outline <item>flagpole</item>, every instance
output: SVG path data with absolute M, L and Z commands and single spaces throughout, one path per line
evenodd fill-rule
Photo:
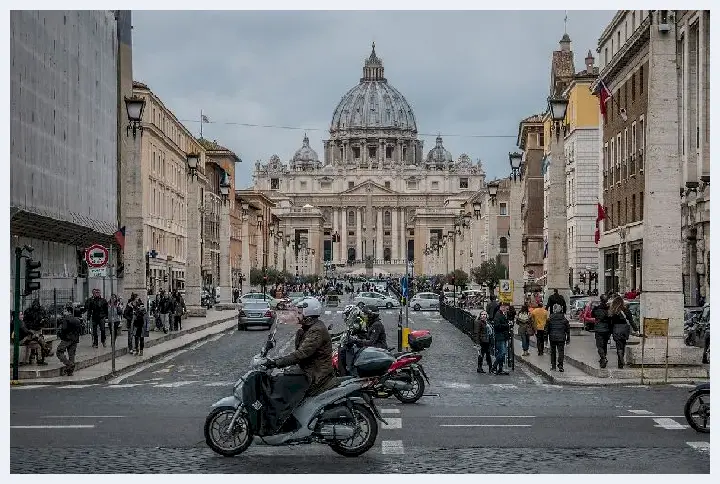
M 200 137 L 202 140 L 203 136 L 203 111 L 201 108 L 200 125 Z

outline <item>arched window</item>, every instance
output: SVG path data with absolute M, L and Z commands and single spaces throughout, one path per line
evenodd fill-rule
M 386 262 L 391 260 L 391 249 L 389 248 L 385 248 L 383 252 L 383 257 Z
M 354 226 L 356 224 L 355 213 L 354 211 L 349 211 L 348 214 L 348 223 L 352 226 Z
M 508 241 L 506 237 L 501 237 L 500 240 L 500 253 L 502 254 L 506 254 L 508 251 Z
M 356 252 L 354 247 L 349 247 L 348 250 L 347 257 L 348 261 L 354 261 L 356 258 Z
M 384 221 L 383 223 L 386 227 L 391 225 L 391 216 L 390 211 L 385 211 L 384 216 Z

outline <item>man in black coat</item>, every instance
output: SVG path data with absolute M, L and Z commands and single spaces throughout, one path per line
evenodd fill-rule
M 75 356 L 80 337 L 82 330 L 82 321 L 78 318 L 74 316 L 72 305 L 67 305 L 64 310 L 63 317 L 60 322 L 60 326 L 57 336 L 61 340 L 56 350 L 56 354 L 58 358 L 65 366 L 61 371 L 67 376 L 71 376 L 75 368 Z M 67 351 L 67 356 L 64 355 Z
M 496 358 L 489 372 L 499 375 L 507 375 L 510 373 L 503 371 L 504 362 L 507 352 L 507 342 L 511 336 L 510 331 L 510 326 L 507 318 L 508 306 L 506 303 L 502 303 L 496 312 L 492 322 L 495 341 Z
M 549 297 L 546 305 L 546 309 L 552 314 L 553 312 L 551 309 L 558 303 L 561 307 L 562 313 L 566 314 L 567 310 L 567 306 L 564 296 L 560 295 L 558 289 L 554 289 L 553 294 Z
M 102 297 L 99 289 L 93 289 L 92 293 L 92 297 L 87 300 L 85 304 L 88 319 L 92 324 L 92 348 L 98 348 L 98 327 L 100 330 L 100 339 L 103 347 L 106 347 L 106 340 L 105 321 L 108 317 L 108 302 Z
M 488 315 L 489 321 L 493 321 L 497 312 L 500 307 L 496 299 L 495 295 L 491 294 L 489 297 L 489 301 L 487 304 L 485 309 Z
M 601 368 L 606 368 L 608 360 L 607 359 L 607 347 L 612 330 L 608 314 L 609 307 L 607 301 L 607 296 L 604 294 L 600 296 L 600 303 L 593 309 L 591 314 L 595 321 L 595 337 L 596 347 L 600 358 L 599 363 Z
M 565 345 L 570 343 L 570 325 L 562 310 L 561 304 L 554 304 L 546 326 L 550 347 L 551 371 L 557 369 L 563 373 L 564 351 Z

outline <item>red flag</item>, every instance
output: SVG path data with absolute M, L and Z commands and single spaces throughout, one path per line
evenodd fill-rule
M 600 203 L 597 203 L 598 212 L 597 219 L 596 219 L 598 222 L 604 220 L 606 217 L 605 211 L 603 207 Z
M 123 226 L 115 232 L 114 237 L 121 249 L 122 250 L 124 250 L 125 238 L 125 226 Z
M 596 89 L 593 93 L 594 95 L 598 96 L 600 105 L 600 110 L 602 114 L 605 121 L 607 120 L 607 101 L 611 98 L 612 94 L 611 93 L 603 81 L 599 79 Z
M 598 212 L 596 220 L 596 229 L 594 239 L 596 245 L 598 244 L 600 239 L 600 235 L 599 222 L 605 219 L 606 217 L 605 211 L 603 207 L 600 203 L 597 203 L 597 208 Z

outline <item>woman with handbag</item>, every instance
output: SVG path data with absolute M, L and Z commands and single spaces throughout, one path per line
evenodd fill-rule
M 521 338 L 523 352 L 521 356 L 529 356 L 530 337 L 535 334 L 535 331 L 533 323 L 533 319 L 530 313 L 528 305 L 524 304 L 517 315 L 516 320 L 518 327 L 518 332 Z
M 608 313 L 612 330 L 612 337 L 616 345 L 618 361 L 618 369 L 624 368 L 625 347 L 631 331 L 631 327 L 634 334 L 639 336 L 639 328 L 634 321 L 631 313 L 625 304 L 622 296 L 616 296 L 611 302 Z

